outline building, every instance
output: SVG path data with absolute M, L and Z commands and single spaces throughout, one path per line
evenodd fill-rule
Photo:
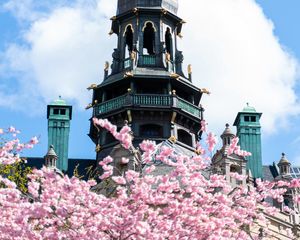
M 128 124 L 132 128 L 135 147 L 145 138 L 157 141 L 162 145 L 173 147 L 176 152 L 181 152 L 188 155 L 194 154 L 197 142 L 201 137 L 201 122 L 204 110 L 201 104 L 202 95 L 209 92 L 205 89 L 193 85 L 190 65 L 185 76 L 182 66 L 184 54 L 177 48 L 177 39 L 181 37 L 184 21 L 177 16 L 178 0 L 119 0 L 116 16 L 112 17 L 111 33 L 118 36 L 117 44 L 112 55 L 112 64 L 105 63 L 103 82 L 99 84 L 92 84 L 88 89 L 92 90 L 92 101 L 87 108 L 93 108 L 92 117 L 108 119 L 120 129 L 124 124 Z M 266 180 L 275 181 L 282 179 L 288 181 L 293 177 L 299 177 L 300 173 L 299 168 L 292 167 L 284 155 L 278 165 L 262 166 L 261 132 L 260 119 L 263 115 L 248 105 L 237 115 L 233 125 L 237 127 L 236 135 L 231 131 L 228 124 L 221 137 L 223 145 L 212 159 L 212 171 L 217 173 L 224 174 L 231 184 L 253 184 L 254 178 L 262 178 Z M 73 160 L 68 158 L 68 137 L 72 115 L 72 108 L 61 99 L 50 104 L 47 111 L 49 139 L 49 145 L 55 145 L 49 151 L 45 158 L 47 166 L 55 167 L 72 175 L 77 162 L 81 168 L 88 163 L 92 165 L 102 160 L 105 156 L 110 155 L 114 158 L 114 166 L 119 169 L 125 170 L 121 163 L 121 158 L 126 157 L 130 159 L 129 168 L 137 170 L 136 153 L 125 149 L 116 141 L 110 133 L 103 129 L 98 130 L 91 121 L 89 135 L 95 145 L 96 153 L 96 160 Z M 299 214 L 291 216 L 283 212 L 273 217 L 269 216 L 274 239 L 287 239 L 286 229 L 290 229 L 296 233 L 300 232 L 299 227 Z M 241 148 L 253 153 L 248 157 L 242 157 L 235 154 L 228 154 L 228 148 L 235 136 L 239 136 Z M 230 177 L 230 172 L 236 172 L 249 176 L 248 180 L 240 183 Z M 299 206 L 293 205 L 291 192 L 285 196 L 285 204 L 299 211 Z M 162 174 L 169 170 L 161 164 L 156 174 Z M 44 163 L 44 159 L 40 159 L 39 163 Z

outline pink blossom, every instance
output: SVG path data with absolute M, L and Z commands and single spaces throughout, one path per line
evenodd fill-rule
M 217 140 L 216 136 L 212 133 L 210 132 L 207 137 L 206 142 L 208 146 L 208 149 L 211 153 L 215 147 L 216 143 L 217 145 Z
M 124 185 L 126 184 L 126 180 L 122 177 L 112 177 L 113 181 L 115 181 L 117 184 Z
M 31 137 L 30 144 L 35 145 L 39 142 L 38 138 L 37 137 L 33 137 L 32 139 Z
M 0 189 L 1 210 L 0 219 L 0 239 L 20 239 L 24 240 L 57 239 L 107 240 L 114 239 L 152 239 L 156 240 L 165 239 L 193 239 L 206 240 L 237 239 L 241 240 L 258 239 L 258 235 L 249 236 L 249 232 L 242 229 L 254 228 L 257 221 L 265 224 L 264 233 L 271 236 L 272 232 L 268 231 L 267 216 L 261 211 L 271 215 L 277 214 L 280 210 L 271 206 L 263 199 L 269 198 L 280 202 L 289 187 L 299 188 L 299 180 L 293 180 L 286 183 L 280 180 L 276 183 L 257 180 L 257 187 L 250 185 L 246 187 L 240 186 L 233 188 L 227 181 L 223 175 L 212 175 L 208 177 L 203 174 L 209 166 L 201 150 L 198 156 L 189 157 L 182 154 L 177 156 L 171 148 L 165 147 L 160 148 L 153 142 L 146 141 L 141 144 L 142 156 L 142 164 L 156 154 L 163 164 L 155 166 L 150 162 L 142 171 L 129 170 L 122 172 L 115 168 L 114 160 L 109 156 L 103 159 L 99 164 L 103 172 L 101 179 L 109 179 L 95 186 L 95 181 L 84 181 L 74 177 L 70 178 L 56 173 L 53 169 L 45 168 L 33 171 L 29 178 L 28 188 L 29 194 L 25 195 L 18 190 L 16 184 L 0 175 L 0 182 L 6 186 Z M 22 144 L 17 139 L 0 144 L 0 163 L 7 162 L 15 163 L 15 156 L 29 144 L 33 145 L 35 141 Z M 130 129 L 126 127 L 118 133 L 115 126 L 105 120 L 95 119 L 94 123 L 99 128 L 104 127 L 109 131 L 123 144 L 130 140 Z M 212 134 L 208 136 L 208 149 L 212 150 L 216 142 Z M 233 172 L 230 176 L 242 181 L 245 177 Z M 240 153 L 245 154 L 235 145 L 232 149 Z M 163 175 L 159 173 L 161 166 L 166 170 Z M 130 151 L 135 152 L 134 146 L 129 144 Z M 120 161 L 127 165 L 128 159 L 124 158 Z M 287 207 L 283 209 L 293 214 Z M 291 238 L 293 233 L 287 232 Z M 300 202 L 300 197 L 294 199 Z
M 207 132 L 207 124 L 205 120 L 202 120 L 201 123 L 201 131 L 203 132 Z

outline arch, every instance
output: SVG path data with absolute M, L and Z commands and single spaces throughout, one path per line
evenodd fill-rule
M 140 134 L 142 137 L 155 138 L 163 138 L 163 130 L 162 126 L 155 124 L 145 124 L 140 126 Z
M 133 49 L 133 36 L 134 30 L 132 26 L 132 24 L 128 24 L 125 28 L 125 30 L 123 36 L 125 39 L 125 46 L 127 46 L 129 54 L 130 53 L 131 53 Z
M 178 141 L 179 141 L 189 146 L 193 146 L 193 140 L 191 134 L 190 134 L 186 131 L 182 129 L 179 129 L 177 132 Z
M 154 26 L 153 22 L 149 21 L 146 21 L 144 26 L 143 29 L 143 48 L 147 49 L 148 54 L 150 55 L 154 55 L 155 43 L 155 34 L 156 30 Z
M 157 30 L 154 23 L 151 21 L 146 21 L 144 24 L 143 28 L 142 29 L 143 33 L 145 31 L 145 27 L 146 28 L 148 23 L 152 24 L 152 26 L 154 30 L 154 32 L 157 32 Z

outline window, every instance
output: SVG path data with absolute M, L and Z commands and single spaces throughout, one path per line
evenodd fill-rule
M 168 26 L 165 34 L 165 38 L 166 52 L 170 54 L 172 54 L 172 38 L 171 31 L 169 27 Z
M 178 135 L 178 141 L 179 141 L 189 146 L 193 146 L 192 136 L 187 132 L 185 130 L 179 129 L 177 133 Z
M 65 127 L 65 122 L 61 122 L 61 127 Z
M 58 115 L 59 113 L 59 109 L 54 109 L 53 112 L 54 115 Z
M 155 31 L 152 23 L 147 21 L 146 26 L 144 29 L 143 42 L 143 48 L 147 49 L 148 54 L 150 55 L 154 55 L 154 53 Z
M 60 114 L 62 115 L 66 115 L 66 109 L 60 109 Z
M 128 25 L 126 29 L 125 36 L 125 43 L 128 49 L 128 51 L 129 53 L 133 51 L 133 31 L 131 25 Z
M 162 138 L 163 136 L 163 128 L 161 126 L 152 124 L 145 124 L 147 125 L 142 125 L 140 128 L 140 135 L 144 137 L 153 138 Z
M 239 169 L 240 171 L 239 166 L 233 165 L 232 165 L 230 167 L 230 172 L 233 173 L 240 173 L 240 172 Z
M 256 117 L 255 116 L 251 116 L 251 122 L 256 122 Z
M 244 116 L 244 121 L 246 122 L 250 122 L 250 117 L 248 116 Z

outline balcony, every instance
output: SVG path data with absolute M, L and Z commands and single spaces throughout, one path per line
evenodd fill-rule
M 151 94 L 126 94 L 121 96 L 107 101 L 94 106 L 94 117 L 99 115 L 104 114 L 120 109 L 124 107 L 133 107 L 131 108 L 140 107 L 150 107 L 173 108 L 177 108 L 195 117 L 202 119 L 202 109 L 183 99 L 182 99 L 175 95 Z

